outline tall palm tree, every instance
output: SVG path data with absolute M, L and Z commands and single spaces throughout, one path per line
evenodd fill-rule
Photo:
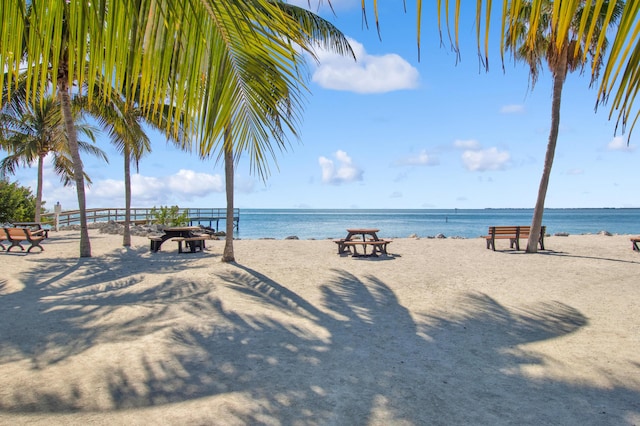
M 133 99 L 134 92 L 139 94 L 140 104 L 148 115 L 164 104 L 171 104 L 170 119 L 164 130 L 168 133 L 176 132 L 181 121 L 186 132 L 196 134 L 200 140 L 213 141 L 220 139 L 228 125 L 237 137 L 233 144 L 243 143 L 239 139 L 264 138 L 264 129 L 254 120 L 231 119 L 254 104 L 269 105 L 269 111 L 279 111 L 280 98 L 273 93 L 286 87 L 287 91 L 305 82 L 300 67 L 304 57 L 298 46 L 310 52 L 308 28 L 282 9 L 283 2 L 266 0 L 160 0 L 155 2 L 115 0 L 72 1 L 62 0 L 5 0 L 0 5 L 0 14 L 3 24 L 0 30 L 0 62 L 8 72 L 7 83 L 12 84 L 16 74 L 26 62 L 29 81 L 28 92 L 33 96 L 49 75 L 60 97 L 75 168 L 81 224 L 80 257 L 91 256 L 86 220 L 82 166 L 71 124 L 70 89 L 73 85 L 89 87 L 88 97 L 91 102 L 95 94 L 91 88 L 97 78 L 112 82 L 114 91 L 122 93 L 125 99 Z M 267 81 L 247 99 L 242 85 L 251 74 L 260 80 L 264 66 L 273 66 L 279 78 L 276 86 Z M 337 37 L 330 41 L 335 50 L 346 52 L 349 45 Z M 300 99 L 291 98 L 298 108 Z M 323 31 L 331 31 L 331 27 L 319 27 Z M 131 75 L 140 75 L 141 79 L 130 79 Z M 0 86 L 5 77 L 0 74 Z M 24 50 L 24 55 L 15 54 Z
M 241 99 L 247 98 L 253 100 L 235 111 L 224 128 L 223 138 L 216 139 L 203 139 L 199 147 L 199 153 L 203 158 L 217 153 L 218 161 L 223 160 L 225 169 L 226 209 L 226 234 L 222 262 L 235 262 L 233 246 L 234 174 L 234 166 L 244 152 L 248 154 L 253 171 L 259 174 L 261 180 L 266 180 L 270 172 L 269 164 L 270 160 L 277 164 L 276 152 L 287 149 L 288 143 L 288 135 L 298 137 L 297 123 L 302 106 L 301 102 L 304 89 L 305 74 L 299 74 L 299 84 L 290 84 L 283 78 L 278 64 L 279 58 L 259 50 L 246 50 L 239 52 L 230 51 L 228 58 L 221 59 L 220 66 L 232 68 L 234 63 L 259 59 L 260 69 L 251 69 L 251 73 L 235 72 L 239 88 L 237 96 Z M 303 8 L 280 2 L 273 1 L 279 9 L 293 20 L 293 24 L 302 29 L 302 36 L 296 42 L 315 59 L 314 47 L 323 46 L 340 54 L 350 55 L 355 61 L 355 56 L 345 36 L 329 22 Z M 298 68 L 305 65 L 303 58 L 296 60 Z M 218 86 L 214 90 L 224 91 L 226 86 Z M 246 132 L 247 128 L 255 131 Z
M 224 136 L 225 143 L 223 144 L 225 173 L 225 190 L 227 207 L 226 214 L 225 244 L 222 257 L 222 262 L 235 262 L 235 257 L 233 245 L 234 223 L 234 218 L 233 214 L 234 208 L 234 164 L 233 145 L 229 127 Z
M 532 89 L 535 84 L 544 61 L 553 75 L 553 93 L 551 109 L 551 126 L 540 185 L 536 202 L 526 251 L 532 253 L 537 252 L 538 241 L 540 234 L 544 211 L 544 206 L 557 142 L 560 119 L 561 100 L 564 83 L 569 73 L 583 68 L 583 57 L 586 56 L 592 59 L 592 83 L 597 77 L 602 64 L 602 54 L 607 48 L 607 40 L 599 37 L 600 32 L 607 32 L 607 25 L 615 25 L 621 14 L 624 4 L 618 0 L 609 10 L 607 1 L 603 1 L 603 6 L 596 15 L 592 2 L 586 1 L 579 1 L 582 7 L 578 9 L 570 23 L 570 30 L 559 44 L 554 38 L 552 13 L 554 9 L 554 1 L 546 0 L 541 3 L 540 16 L 533 31 L 536 35 L 535 42 L 530 43 L 532 1 L 519 1 L 518 19 L 510 22 L 505 34 L 505 39 L 510 41 L 508 47 L 513 53 L 515 59 L 526 62 L 529 66 Z M 591 39 L 578 38 L 577 34 L 582 22 L 598 30 L 593 34 L 599 36 Z M 603 40 L 601 46 L 594 44 L 597 39 Z M 599 49 L 601 53 L 596 57 L 595 52 Z M 611 10 L 611 16 L 606 15 Z M 583 16 L 588 18 L 583 22 Z
M 4 105 L 17 105 L 16 109 L 7 108 L 3 110 L 2 119 L 6 126 L 3 138 L 0 138 L 0 146 L 9 153 L 0 163 L 0 169 L 5 174 L 14 174 L 18 167 L 37 163 L 37 180 L 35 221 L 39 223 L 42 206 L 43 176 L 44 160 L 48 154 L 52 154 L 52 160 L 56 173 L 60 176 L 63 183 L 67 186 L 73 179 L 74 171 L 70 155 L 67 133 L 62 123 L 62 117 L 59 103 L 55 98 L 45 97 L 43 101 L 35 105 L 23 99 L 10 102 Z M 105 153 L 95 145 L 95 138 L 96 128 L 82 122 L 74 122 L 75 131 L 84 134 L 91 142 L 79 140 L 78 145 L 80 150 L 108 161 Z M 84 179 L 90 184 L 90 178 L 85 174 Z
M 129 247 L 131 243 L 130 223 L 131 219 L 131 164 L 135 162 L 136 170 L 142 157 L 151 150 L 151 144 L 144 125 L 156 130 L 164 128 L 169 117 L 169 105 L 165 105 L 152 115 L 147 115 L 139 106 L 136 99 L 127 100 L 119 93 L 111 92 L 110 96 L 106 97 L 99 95 L 105 92 L 106 82 L 98 80 L 94 92 L 98 94 L 94 102 L 89 102 L 88 97 L 84 95 L 75 98 L 73 103 L 74 107 L 93 116 L 98 122 L 102 128 L 106 129 L 113 144 L 123 154 L 124 168 L 125 204 L 125 216 L 123 238 L 123 246 Z M 170 141 L 174 142 L 179 148 L 187 150 L 189 138 L 182 131 L 167 134 Z
M 77 46 L 71 34 L 74 27 L 73 18 L 70 14 L 69 2 L 52 2 L 48 5 L 40 2 L 28 1 L 7 3 L 3 2 L 3 9 L 0 13 L 9 15 L 9 21 L 3 20 L 4 28 L 8 29 L 3 39 L 12 38 L 20 41 L 11 46 L 12 50 L 3 62 L 7 65 L 7 85 L 10 89 L 13 76 L 19 72 L 26 77 L 25 94 L 34 102 L 46 92 L 51 81 L 57 93 L 57 97 L 62 115 L 62 124 L 65 129 L 78 200 L 80 223 L 80 257 L 90 257 L 91 253 L 86 214 L 85 179 L 78 138 L 74 125 L 73 113 L 71 107 L 71 89 L 78 73 L 84 74 L 74 69 L 74 52 L 86 52 L 86 39 Z M 21 68 L 27 63 L 26 70 Z M 34 74 L 34 65 L 38 71 Z M 18 12 L 18 16 L 10 14 Z M 29 89 L 35 83 L 34 89 Z M 16 33 L 11 30 L 21 31 Z
M 143 127 L 144 118 L 139 108 L 134 107 L 128 108 L 120 95 L 112 92 L 110 97 L 105 99 L 98 95 L 96 102 L 88 102 L 87 96 L 81 96 L 73 100 L 74 106 L 94 117 L 103 129 L 106 129 L 113 144 L 123 155 L 123 163 L 125 195 L 125 219 L 123 237 L 123 246 L 128 248 L 131 244 L 130 224 L 131 216 L 131 163 L 135 160 L 136 167 L 144 154 L 151 151 L 150 141 Z

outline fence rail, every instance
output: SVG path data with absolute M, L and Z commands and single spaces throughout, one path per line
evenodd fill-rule
M 215 229 L 218 230 L 220 220 L 226 220 L 226 208 L 181 208 L 177 211 L 179 215 L 186 213 L 187 218 L 190 225 L 208 223 L 211 228 L 215 221 Z M 99 208 L 97 209 L 86 209 L 87 222 L 91 223 L 112 221 L 117 222 L 124 222 L 126 210 L 123 208 Z M 70 210 L 58 213 L 56 222 L 56 213 L 47 213 L 42 215 L 42 220 L 62 226 L 76 225 L 80 223 L 80 210 Z M 155 218 L 152 214 L 153 208 L 131 208 L 131 223 L 140 224 L 150 224 L 154 222 Z M 233 214 L 234 228 L 238 231 L 240 210 L 236 207 Z

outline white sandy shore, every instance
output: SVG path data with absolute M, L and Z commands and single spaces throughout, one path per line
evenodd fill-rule
M 224 241 L 211 241 L 204 253 L 178 254 L 176 243 L 165 243 L 160 253 L 150 253 L 146 237 L 134 237 L 132 249 L 121 248 L 121 237 L 91 232 L 93 258 L 79 259 L 78 232 L 52 232 L 42 253 L 0 253 L 0 424 L 351 425 L 456 425 L 460 424 L 577 425 L 640 425 L 640 253 L 632 251 L 628 236 L 588 236 L 548 237 L 547 251 L 534 255 L 510 251 L 505 241 L 498 242 L 498 252 L 487 250 L 482 239 L 397 239 L 388 247 L 392 257 L 356 258 L 336 255 L 337 246 L 329 240 L 239 240 L 234 243 L 237 264 L 219 262 Z

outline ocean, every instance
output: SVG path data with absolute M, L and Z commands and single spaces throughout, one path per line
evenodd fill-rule
M 379 228 L 378 235 L 385 238 L 403 238 L 414 234 L 422 238 L 443 234 L 447 237 L 474 238 L 486 234 L 488 226 L 530 225 L 534 209 L 240 209 L 238 228 L 235 237 L 243 239 L 254 239 L 267 238 L 282 239 L 293 236 L 303 239 L 317 239 L 340 238 L 345 237 L 347 228 Z M 640 234 L 640 208 L 617 209 L 603 208 L 601 209 L 546 209 L 543 220 L 548 234 L 562 233 L 575 234 L 595 234 L 601 231 L 605 231 L 615 234 Z M 221 230 L 224 230 L 224 219 L 219 224 Z

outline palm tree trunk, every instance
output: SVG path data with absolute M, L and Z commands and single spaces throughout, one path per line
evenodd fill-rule
M 86 210 L 85 189 L 84 174 L 82 161 L 80 157 L 76 131 L 71 110 L 71 105 L 66 76 L 63 75 L 58 78 L 58 96 L 60 101 L 62 113 L 69 144 L 69 149 L 72 159 L 74 170 L 74 178 L 76 186 L 80 216 L 80 257 L 91 257 L 91 249 L 88 231 Z
M 43 185 L 43 167 L 44 157 L 39 154 L 38 159 L 37 181 L 36 200 L 35 209 L 35 213 L 34 222 L 41 222 L 42 199 Z
M 222 262 L 235 262 L 233 244 L 234 226 L 234 172 L 233 155 L 230 137 L 230 132 L 228 126 L 225 130 L 223 149 L 224 149 L 225 177 L 225 184 L 227 204 L 226 209 L 226 227 L 225 246 L 223 251 Z
M 544 165 L 537 198 L 532 220 L 531 229 L 528 239 L 526 253 L 536 253 L 538 249 L 538 243 L 543 219 L 544 207 L 558 137 L 560 118 L 561 98 L 563 87 L 567 72 L 567 59 L 568 49 L 566 45 L 562 52 L 560 60 L 554 72 L 553 90 L 553 94 L 551 114 L 551 125 Z
M 131 216 L 131 189 L 130 160 L 130 149 L 127 143 L 125 144 L 123 153 L 124 161 L 124 172 L 125 194 L 125 217 L 123 235 L 123 247 L 131 247 L 131 241 L 130 224 Z

